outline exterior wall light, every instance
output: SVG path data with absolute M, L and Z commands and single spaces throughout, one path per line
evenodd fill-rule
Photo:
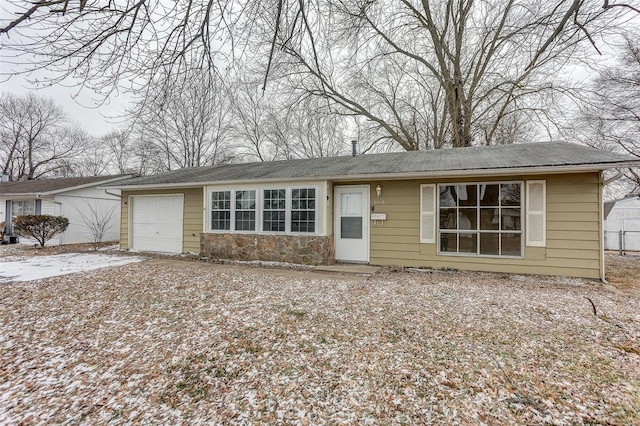
M 379 184 L 378 184 L 375 189 L 376 189 L 376 193 L 378 198 L 382 195 L 382 186 Z

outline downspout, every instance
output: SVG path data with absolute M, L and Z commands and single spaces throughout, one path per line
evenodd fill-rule
M 617 180 L 622 177 L 627 169 L 617 169 L 617 174 L 605 180 L 604 179 L 603 186 L 605 186 Z M 604 178 L 604 173 L 603 176 Z
M 123 191 L 121 190 L 119 194 L 110 192 L 105 188 L 103 190 L 105 194 L 118 198 L 120 201 L 120 208 L 118 214 L 120 218 L 119 223 L 119 233 L 122 234 L 122 219 L 123 197 Z M 127 244 L 129 250 L 131 247 L 131 216 L 128 204 L 125 202 L 127 206 L 128 213 L 128 217 L 127 232 L 128 235 Z M 118 245 L 120 249 L 122 246 L 121 235 L 118 239 Z
M 104 189 L 105 194 L 113 196 L 121 199 L 122 197 L 122 193 L 118 194 L 109 192 L 107 189 Z
M 603 284 L 608 285 L 605 275 L 605 262 L 604 239 L 604 215 L 603 192 L 604 187 L 608 182 L 612 182 L 622 176 L 620 168 L 617 175 L 609 179 L 604 180 L 604 171 L 599 172 L 599 178 L 600 184 L 598 188 L 599 198 L 599 218 L 600 248 L 600 279 Z
M 599 186 L 599 195 L 600 199 L 599 206 L 599 211 L 600 219 L 599 217 L 600 237 L 600 247 L 601 267 L 600 279 L 603 284 L 608 284 L 605 275 L 604 231 L 604 217 L 603 194 L 603 190 L 605 186 L 621 178 L 624 174 L 627 169 L 623 169 L 619 168 L 614 176 L 604 179 L 604 171 L 600 172 L 599 179 L 601 183 Z

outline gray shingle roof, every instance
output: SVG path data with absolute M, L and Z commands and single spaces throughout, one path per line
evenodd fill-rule
M 217 182 L 310 179 L 317 178 L 326 178 L 330 179 L 372 175 L 383 179 L 385 175 L 395 175 L 438 174 L 444 172 L 532 168 L 543 167 L 596 165 L 603 169 L 636 162 L 640 167 L 640 159 L 565 142 L 545 142 L 537 143 L 406 152 L 293 160 L 220 165 L 216 166 L 187 168 L 158 175 L 142 177 L 119 182 L 117 187 L 145 185 L 154 186 L 165 184 L 212 183 Z
M 115 176 L 74 177 L 70 178 L 48 179 L 43 179 L 23 181 L 0 182 L 0 196 L 20 194 L 43 194 L 61 191 L 77 187 L 114 180 L 126 178 L 129 175 L 121 175 Z

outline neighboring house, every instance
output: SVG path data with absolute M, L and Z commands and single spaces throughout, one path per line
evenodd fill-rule
M 605 250 L 620 250 L 620 244 L 622 238 L 625 251 L 640 251 L 640 194 L 622 199 L 609 201 L 604 203 Z
M 603 169 L 640 166 L 640 161 L 630 157 L 567 143 L 544 143 L 378 154 L 190 168 L 119 182 L 113 187 L 122 190 L 121 247 L 142 251 L 195 252 L 207 257 L 294 262 L 308 264 L 327 264 L 335 262 L 359 262 L 377 265 L 395 265 L 604 278 L 604 259 L 602 217 Z
M 115 241 L 119 240 L 120 216 L 119 212 L 120 202 L 119 191 L 107 190 L 98 187 L 112 184 L 132 176 L 125 176 L 106 176 L 32 180 L 26 181 L 0 182 L 0 222 L 5 220 L 7 227 L 7 236 L 15 235 L 13 227 L 16 217 L 22 215 L 46 214 L 57 216 L 63 216 L 69 219 L 69 226 L 63 234 L 51 240 L 49 244 L 67 244 L 93 242 L 93 235 L 91 229 L 91 223 L 106 222 L 106 232 L 102 241 Z M 33 243 L 33 241 L 20 237 L 20 243 Z

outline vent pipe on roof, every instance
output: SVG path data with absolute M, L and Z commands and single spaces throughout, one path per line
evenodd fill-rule
M 352 145 L 352 156 L 354 156 L 354 158 L 357 154 L 357 140 L 353 140 L 351 141 Z

